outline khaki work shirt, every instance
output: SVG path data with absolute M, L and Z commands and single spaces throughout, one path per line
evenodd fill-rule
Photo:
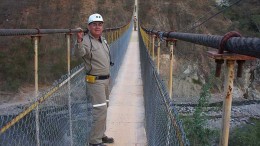
M 80 43 L 78 43 L 75 49 L 75 54 L 78 56 L 83 58 L 84 59 L 87 71 L 88 74 L 95 75 L 109 75 L 110 73 L 110 57 L 109 46 L 107 43 L 107 42 L 104 37 L 101 37 L 101 41 L 95 38 L 89 33 L 83 37 L 83 41 Z

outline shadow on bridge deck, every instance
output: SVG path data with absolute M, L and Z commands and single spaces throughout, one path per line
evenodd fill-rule
M 146 136 L 144 126 L 144 109 L 143 92 L 143 88 L 141 76 L 140 59 L 138 40 L 138 36 L 137 31 L 133 31 L 126 55 L 118 75 L 115 86 L 114 86 L 110 95 L 110 101 L 108 110 L 107 127 L 107 135 L 112 137 L 116 140 L 114 144 L 109 144 L 109 146 L 146 146 Z

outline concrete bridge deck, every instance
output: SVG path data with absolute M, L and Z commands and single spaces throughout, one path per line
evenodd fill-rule
M 139 47 L 138 42 L 138 35 L 137 31 L 133 31 L 132 33 L 127 52 L 126 53 L 125 58 L 121 67 L 117 78 L 116 83 L 111 92 L 110 97 L 110 101 L 108 111 L 107 126 L 107 130 L 106 134 L 114 138 L 116 142 L 113 144 L 109 144 L 109 146 L 146 146 L 146 136 L 144 126 L 144 111 L 143 88 L 141 76 L 140 59 Z

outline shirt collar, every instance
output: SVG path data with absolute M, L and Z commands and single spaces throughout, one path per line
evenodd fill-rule
M 94 36 L 93 38 L 93 36 L 89 31 L 88 34 L 92 39 L 96 39 Z M 100 36 L 100 38 L 98 40 L 102 42 L 102 36 Z

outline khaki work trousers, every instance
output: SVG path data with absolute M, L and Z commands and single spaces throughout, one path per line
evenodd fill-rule
M 90 133 L 89 143 L 94 144 L 102 143 L 102 138 L 105 137 L 106 124 L 107 112 L 107 102 L 109 99 L 109 87 L 108 89 L 109 83 L 109 79 L 105 79 L 107 80 L 96 80 L 96 82 L 94 83 L 87 83 L 87 91 L 91 99 L 91 100 L 93 107 L 93 120 L 92 127 Z

